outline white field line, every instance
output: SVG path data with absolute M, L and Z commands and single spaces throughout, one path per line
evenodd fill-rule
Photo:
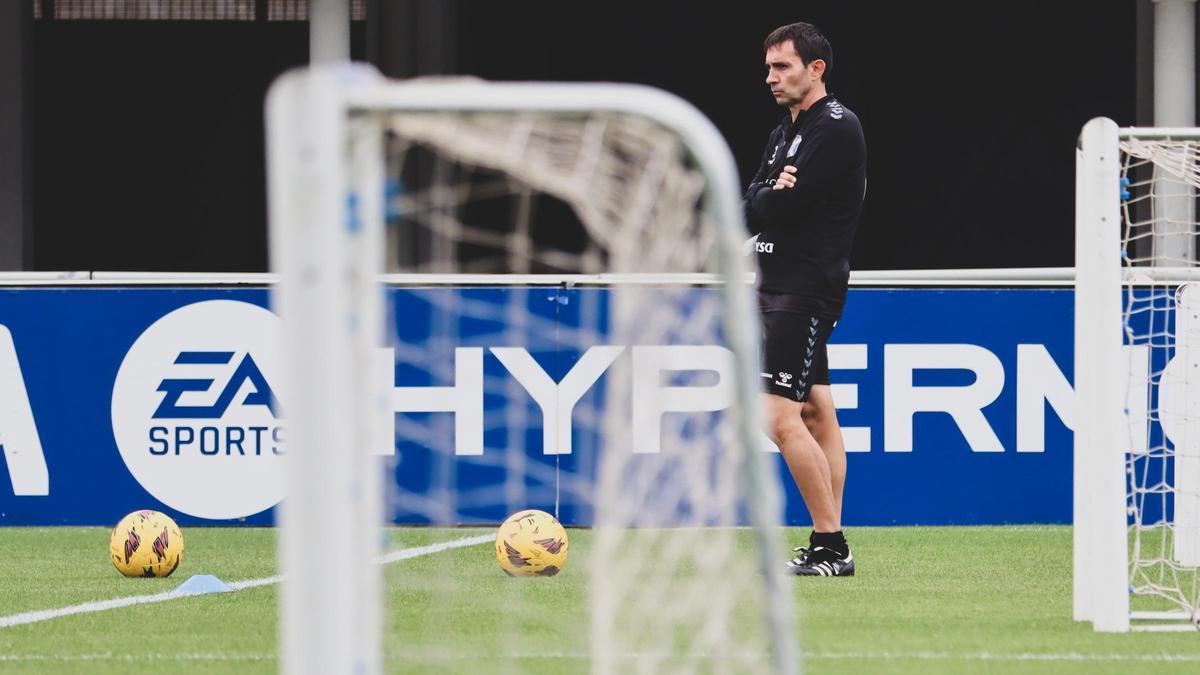
M 1117 662 L 1140 663 L 1181 663 L 1200 662 L 1200 654 L 1174 654 L 1162 653 L 1136 654 L 1080 653 L 1074 652 L 1058 653 L 946 652 L 916 651 L 912 652 L 819 652 L 803 654 L 804 660 L 907 660 L 930 661 L 1003 662 Z M 144 662 L 193 662 L 198 661 L 225 662 L 261 662 L 277 660 L 277 655 L 270 653 L 248 653 L 240 654 L 206 653 L 128 654 L 95 653 L 73 655 L 51 654 L 0 654 L 0 662 L 78 662 L 101 661 Z M 389 662 L 410 662 L 415 661 L 444 662 L 474 660 L 500 661 L 509 659 L 587 661 L 592 656 L 579 652 L 538 652 L 505 654 L 489 653 L 441 653 L 425 657 L 411 653 L 388 655 Z M 761 653 L 742 655 L 751 659 L 763 658 Z M 646 654 L 636 654 L 625 658 L 638 659 Z
M 79 614 L 103 611 L 135 605 L 156 603 L 191 597 L 195 594 L 180 593 L 172 590 L 153 594 L 125 597 L 84 603 L 56 609 L 34 611 L 0 617 L 0 628 L 33 623 Z M 386 564 L 441 552 L 452 549 L 480 544 L 494 540 L 493 534 L 469 537 L 423 546 L 404 549 L 380 556 L 379 560 L 381 564 Z M 276 576 L 235 582 L 228 584 L 236 590 L 274 584 L 282 579 L 281 574 Z M 5 660 L 6 656 L 0 653 L 0 661 Z
M 945 661 L 1029 661 L 1068 662 L 1200 662 L 1200 653 L 1188 654 L 1154 653 L 1140 654 L 1084 653 L 1073 652 L 1059 653 L 1014 653 L 992 652 L 961 653 L 947 652 L 816 652 L 803 654 L 805 659 L 820 660 L 906 660 Z
M 0 654 L 0 663 L 15 662 L 84 662 L 103 661 L 126 662 L 195 662 L 199 661 L 220 662 L 250 662 L 273 661 L 278 657 L 273 654 L 172 653 L 164 654 L 128 654 L 94 653 L 69 655 L 57 654 Z
M 930 661 L 967 661 L 971 662 L 996 661 L 1101 662 L 1200 662 L 1200 653 L 1186 654 L 1157 653 L 1137 654 L 1089 653 L 1068 652 L 1064 653 L 943 652 L 925 651 L 903 652 L 832 652 L 823 651 L 801 653 L 802 660 L 907 660 Z M 532 660 L 591 660 L 591 654 L 580 652 L 467 653 L 452 653 L 440 652 L 435 655 L 424 655 L 409 652 L 388 655 L 387 661 L 430 661 L 527 659 Z M 673 657 L 691 657 L 697 654 L 678 655 L 642 652 L 622 655 L 619 659 L 636 660 L 644 658 L 669 659 Z M 764 658 L 763 652 L 727 654 L 730 659 L 746 661 L 758 661 Z

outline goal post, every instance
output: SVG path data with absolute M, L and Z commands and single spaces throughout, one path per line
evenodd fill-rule
M 1077 203 L 1075 331 L 1075 387 L 1078 413 L 1074 441 L 1074 619 L 1093 621 L 1097 630 L 1128 631 L 1128 597 L 1121 581 L 1126 575 L 1124 505 L 1124 457 L 1122 415 L 1117 415 L 1124 387 L 1116 369 L 1102 365 L 1119 363 L 1122 337 L 1120 306 L 1120 249 L 1116 126 L 1108 120 L 1094 120 L 1084 128 L 1077 160 Z
M 279 395 L 289 420 L 285 499 L 281 507 L 281 649 L 287 673 L 380 672 L 386 651 L 379 556 L 382 524 L 403 521 L 402 511 L 426 525 L 462 526 L 480 522 L 478 514 L 528 504 L 534 483 L 552 483 L 556 510 L 560 491 L 577 490 L 581 508 L 595 515 L 592 554 L 605 560 L 574 563 L 590 575 L 590 648 L 585 657 L 593 672 L 686 672 L 699 667 L 731 672 L 798 672 L 790 598 L 780 565 L 782 512 L 779 481 L 762 450 L 756 362 L 758 324 L 751 298 L 737 172 L 730 151 L 711 122 L 683 100 L 653 88 L 615 84 L 490 83 L 476 80 L 388 81 L 365 65 L 329 64 L 286 74 L 272 86 L 267 105 L 271 264 L 281 278 L 272 300 L 285 325 L 282 348 L 288 367 Z M 559 437 L 566 446 L 527 454 L 528 434 L 510 431 L 503 459 L 492 459 L 491 448 L 454 446 L 476 432 L 489 443 L 492 422 L 472 424 L 460 400 L 471 386 L 492 387 L 485 377 L 467 378 L 486 353 L 529 382 L 536 363 L 513 345 L 456 348 L 474 339 L 464 325 L 507 317 L 510 340 L 540 330 L 529 291 L 513 291 L 498 309 L 454 289 L 427 293 L 429 338 L 411 343 L 385 304 L 381 273 L 444 279 L 487 263 L 487 253 L 527 272 L 548 266 L 586 274 L 706 273 L 716 281 L 666 288 L 640 282 L 611 287 L 595 306 L 598 327 L 554 325 L 554 342 L 578 353 L 579 369 L 605 373 L 597 410 L 576 411 L 577 423 L 601 439 L 596 467 L 573 474 L 557 453 L 570 451 L 570 432 L 546 430 L 547 446 Z M 584 250 L 546 249 L 532 212 L 565 202 L 582 223 Z M 396 373 L 418 371 L 438 402 L 400 394 L 377 373 L 380 349 L 390 339 Z M 402 407 L 455 413 L 450 429 L 389 421 Z M 401 237 L 401 261 L 385 267 L 385 219 L 401 220 L 420 230 Z M 496 417 L 521 428 L 529 402 L 518 395 Z M 648 451 L 630 434 L 629 411 L 655 430 Z M 462 475 L 504 475 L 502 480 L 468 496 Z M 447 659 L 441 644 L 403 643 L 396 649 Z M 423 364 L 424 352 L 447 346 L 453 363 Z M 490 219 L 503 211 L 515 224 L 501 232 Z M 736 525 L 750 525 L 752 552 L 745 547 Z M 415 453 L 394 452 L 409 430 Z M 680 411 L 720 411 L 712 420 Z M 751 636 L 749 611 L 764 630 Z M 428 479 L 413 479 L 413 465 L 429 472 Z M 687 380 L 705 369 L 718 379 Z M 377 453 L 402 455 L 383 466 Z M 424 486 L 396 488 L 395 477 Z M 482 208 L 486 224 L 468 222 Z M 693 201 L 696 214 L 677 213 Z M 617 359 L 627 344 L 634 357 Z
M 270 265 L 280 278 L 272 293 L 271 304 L 283 321 L 283 381 L 278 389 L 288 421 L 287 460 L 284 465 L 285 498 L 278 509 L 281 571 L 281 668 L 288 673 L 381 673 L 380 575 L 375 559 L 379 555 L 383 517 L 381 477 L 371 454 L 371 430 L 380 428 L 382 392 L 363 385 L 380 381 L 371 376 L 369 357 L 383 342 L 383 309 L 378 277 L 383 271 L 383 180 L 378 167 L 383 139 L 377 122 L 346 115 L 345 92 L 352 82 L 374 81 L 372 72 L 332 66 L 283 76 L 270 90 L 267 105 Z
M 1200 378 L 1200 351 L 1200 306 L 1194 284 L 1200 280 L 1200 264 L 1179 252 L 1193 250 L 1197 228 L 1194 205 L 1195 189 L 1200 186 L 1200 129 L 1119 128 L 1111 119 L 1096 118 L 1083 127 L 1077 150 L 1076 195 L 1075 381 L 1077 407 L 1074 447 L 1073 617 L 1091 623 L 1097 631 L 1200 629 L 1200 580 L 1197 576 L 1200 538 Z

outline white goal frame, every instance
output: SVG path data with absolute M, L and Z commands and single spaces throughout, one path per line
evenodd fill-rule
M 1074 442 L 1073 619 L 1092 622 L 1096 632 L 1126 632 L 1132 630 L 1196 630 L 1192 617 L 1182 611 L 1140 612 L 1130 610 L 1131 583 L 1128 544 L 1126 472 L 1131 428 L 1126 398 L 1131 376 L 1124 348 L 1123 289 L 1142 283 L 1168 284 L 1200 281 L 1200 267 L 1168 266 L 1126 268 L 1122 258 L 1121 141 L 1128 138 L 1200 141 L 1200 128 L 1121 128 L 1109 118 L 1095 118 L 1082 129 L 1076 156 L 1076 184 L 1074 385 L 1076 394 L 1076 416 Z
M 370 391 L 360 383 L 373 380 L 366 355 L 383 342 L 383 295 L 376 278 L 384 271 L 383 138 L 388 111 L 479 111 L 606 112 L 636 114 L 674 130 L 695 157 L 708 185 L 703 207 L 716 227 L 716 270 L 725 283 L 725 336 L 744 377 L 735 378 L 735 400 L 741 408 L 737 432 L 751 484 L 766 484 L 769 468 L 758 449 L 757 322 L 736 319 L 753 311 L 741 245 L 747 235 L 739 202 L 741 192 L 735 162 L 720 133 L 703 114 L 678 97 L 644 86 L 607 84 L 488 83 L 476 80 L 389 82 L 367 65 L 325 64 L 286 73 L 272 86 L 267 103 L 271 267 L 281 278 L 272 300 L 284 323 L 283 351 L 287 374 L 282 383 L 289 427 L 285 501 L 280 508 L 280 558 L 284 576 L 281 600 L 281 653 L 285 673 L 379 673 L 382 615 L 379 571 L 373 560 L 380 547 L 382 480 L 368 450 L 387 431 L 384 390 Z M 791 673 L 798 667 L 788 602 L 769 603 L 776 672 Z M 758 528 L 761 566 L 775 565 L 773 536 Z M 786 587 L 771 587 L 781 575 L 764 574 L 768 597 L 791 597 Z M 766 522 L 779 514 L 753 513 L 754 522 Z M 758 500 L 747 500 L 760 511 Z

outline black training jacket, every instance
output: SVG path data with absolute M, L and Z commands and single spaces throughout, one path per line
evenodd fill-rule
M 816 102 L 806 111 L 801 111 L 793 123 L 789 113 L 770 135 L 760 168 L 746 191 L 743 206 L 749 231 L 758 235 L 755 245 L 760 271 L 759 290 L 767 294 L 788 294 L 796 308 L 836 318 L 842 313 L 849 277 L 849 259 L 864 200 L 866 180 L 866 146 L 859 118 L 829 94 Z M 774 191 L 772 186 L 786 164 L 797 167 L 795 187 Z

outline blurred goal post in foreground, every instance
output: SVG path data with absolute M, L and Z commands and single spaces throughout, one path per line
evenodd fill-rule
M 456 167 L 485 157 L 478 166 L 507 174 L 507 182 L 550 194 L 572 206 L 603 250 L 579 257 L 580 271 L 642 272 L 648 255 L 696 251 L 683 270 L 713 272 L 721 281 L 717 311 L 690 313 L 717 317 L 735 370 L 729 430 L 706 435 L 724 441 L 733 460 L 675 457 L 684 469 L 661 474 L 693 482 L 677 488 L 685 501 L 664 505 L 663 520 L 682 514 L 696 526 L 672 530 L 686 537 L 712 523 L 731 525 L 743 506 L 757 536 L 755 574 L 710 565 L 713 555 L 735 555 L 730 534 L 720 549 L 691 551 L 698 574 L 729 576 L 701 580 L 702 592 L 677 600 L 666 585 L 644 597 L 685 603 L 683 615 L 728 612 L 733 605 L 750 601 L 768 630 L 762 642 L 723 657 L 724 631 L 745 632 L 739 621 L 720 616 L 698 622 L 696 635 L 679 635 L 680 627 L 666 628 L 657 648 L 620 654 L 622 641 L 645 642 L 617 624 L 596 627 L 596 608 L 592 615 L 592 670 L 599 672 L 672 668 L 656 650 L 694 642 L 680 662 L 686 672 L 715 657 L 717 670 L 754 671 L 739 659 L 764 660 L 775 673 L 798 669 L 787 589 L 781 581 L 778 488 L 761 449 L 758 412 L 757 323 L 748 283 L 738 175 L 727 146 L 709 120 L 679 98 L 645 87 L 609 84 L 486 83 L 474 80 L 389 82 L 364 65 L 330 64 L 283 75 L 267 97 L 271 266 L 281 276 L 273 301 L 285 324 L 283 395 L 289 422 L 287 495 L 281 507 L 281 660 L 286 673 L 379 672 L 383 647 L 380 572 L 373 562 L 380 550 L 379 525 L 392 520 L 382 505 L 385 482 L 369 449 L 394 442 L 388 407 L 389 386 L 371 365 L 387 330 L 379 275 L 383 272 L 387 134 L 404 134 L 412 122 L 412 142 L 447 154 Z M 681 172 L 685 179 L 660 184 L 701 195 L 698 238 L 685 238 L 647 215 L 661 215 L 659 183 L 628 184 Z M 488 240 L 492 233 L 469 229 L 440 201 L 471 188 L 451 185 L 432 190 L 433 238 L 456 238 L 428 270 L 454 271 L 456 246 Z M 596 199 L 561 184 L 563 161 L 600 171 Z M 671 326 L 646 336 L 661 318 L 647 319 L 644 307 L 623 303 L 633 340 L 670 340 Z M 599 548 L 620 528 L 637 524 L 639 496 L 613 516 L 616 527 L 599 527 L 594 538 Z M 687 544 L 669 536 L 625 548 L 684 555 Z M 655 565 L 629 567 L 627 559 L 609 582 L 632 585 Z M 631 615 L 602 598 L 601 623 L 621 621 Z M 730 574 L 751 579 L 759 591 L 721 599 L 738 588 Z M 596 522 L 609 513 L 599 501 L 625 497 L 597 486 Z M 710 480 L 725 481 L 711 505 L 700 506 Z M 632 468 L 603 466 L 599 475 L 621 480 Z M 470 152 L 455 146 L 457 131 L 476 136 Z M 664 607 L 637 607 L 634 616 L 672 615 Z M 650 138 L 666 139 L 670 152 L 652 153 Z M 635 160 L 652 164 L 626 176 L 622 166 Z M 613 588 L 613 597 L 639 598 L 636 590 Z M 614 397 L 610 379 L 608 408 L 630 403 Z M 526 153 L 523 142 L 531 139 L 543 144 Z M 504 129 L 533 120 L 530 129 Z M 668 481 L 659 492 L 676 491 Z
M 1200 373 L 1200 268 L 1196 255 L 1196 190 L 1200 185 L 1200 129 L 1120 128 L 1110 119 L 1095 118 L 1083 128 L 1076 154 L 1076 208 L 1075 386 L 1077 406 L 1074 455 L 1074 617 L 1106 632 L 1200 630 Z

